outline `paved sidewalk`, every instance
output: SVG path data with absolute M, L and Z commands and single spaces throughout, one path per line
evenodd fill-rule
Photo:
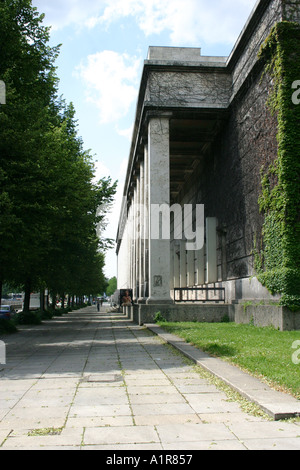
M 121 315 L 102 312 L 98 313 L 94 306 L 45 322 L 41 326 L 25 327 L 16 335 L 0 337 L 5 342 L 7 362 L 5 366 L 0 365 L 0 450 L 18 449 L 105 450 L 125 451 L 130 450 L 217 450 L 300 449 L 300 423 L 276 422 L 246 414 L 242 411 L 238 402 L 229 401 L 225 393 L 198 374 L 193 364 L 147 329 L 134 324 Z

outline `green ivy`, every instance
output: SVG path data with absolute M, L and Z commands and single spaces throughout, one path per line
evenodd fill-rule
M 292 96 L 295 91 L 291 86 L 295 81 L 300 79 L 300 27 L 299 23 L 281 22 L 274 26 L 269 36 L 261 48 L 259 55 L 260 60 L 264 61 L 265 67 L 264 72 L 272 77 L 273 87 L 267 104 L 273 115 L 277 116 L 278 128 L 278 155 L 276 161 L 266 170 L 262 171 L 262 193 L 258 203 L 265 217 L 263 229 L 263 249 L 260 260 L 260 269 L 258 269 L 258 278 L 273 294 L 277 293 L 281 294 L 281 304 L 295 310 L 300 309 L 300 142 L 300 106 L 293 103 Z

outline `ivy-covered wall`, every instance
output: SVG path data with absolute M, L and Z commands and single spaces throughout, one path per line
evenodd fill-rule
M 300 84 L 300 27 L 299 23 L 282 22 L 275 25 L 261 49 L 259 57 L 265 64 L 265 73 L 270 74 L 273 80 L 273 89 L 267 104 L 277 119 L 278 125 L 278 155 L 276 161 L 267 170 L 262 172 L 262 194 L 259 201 L 260 209 L 264 215 L 263 238 L 263 250 L 258 254 L 256 266 L 259 280 L 273 294 L 277 293 L 281 294 L 281 304 L 295 310 L 300 309 L 300 102 L 294 97 Z

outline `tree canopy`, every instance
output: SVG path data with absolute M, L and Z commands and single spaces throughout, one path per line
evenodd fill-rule
M 0 106 L 0 273 L 0 288 L 3 281 L 23 286 L 27 296 L 27 309 L 30 291 L 47 288 L 56 293 L 66 292 L 78 295 L 97 293 L 105 282 L 103 273 L 105 250 L 110 240 L 97 239 L 96 228 L 105 213 L 98 214 L 98 206 L 112 202 L 117 187 L 110 177 L 104 177 L 96 183 L 94 179 L 94 167 L 90 151 L 84 150 L 82 140 L 78 135 L 74 105 L 66 103 L 58 94 L 58 78 L 56 74 L 55 62 L 61 46 L 49 47 L 49 29 L 42 24 L 43 18 L 32 5 L 31 0 L 5 0 L 0 3 L 0 79 L 6 83 L 6 104 Z
M 106 294 L 109 296 L 113 295 L 117 289 L 117 279 L 114 275 L 108 282 L 108 286 L 106 290 Z

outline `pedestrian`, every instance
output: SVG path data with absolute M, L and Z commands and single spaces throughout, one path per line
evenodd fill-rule
M 99 313 L 100 309 L 100 302 L 98 298 L 97 300 L 97 310 Z

